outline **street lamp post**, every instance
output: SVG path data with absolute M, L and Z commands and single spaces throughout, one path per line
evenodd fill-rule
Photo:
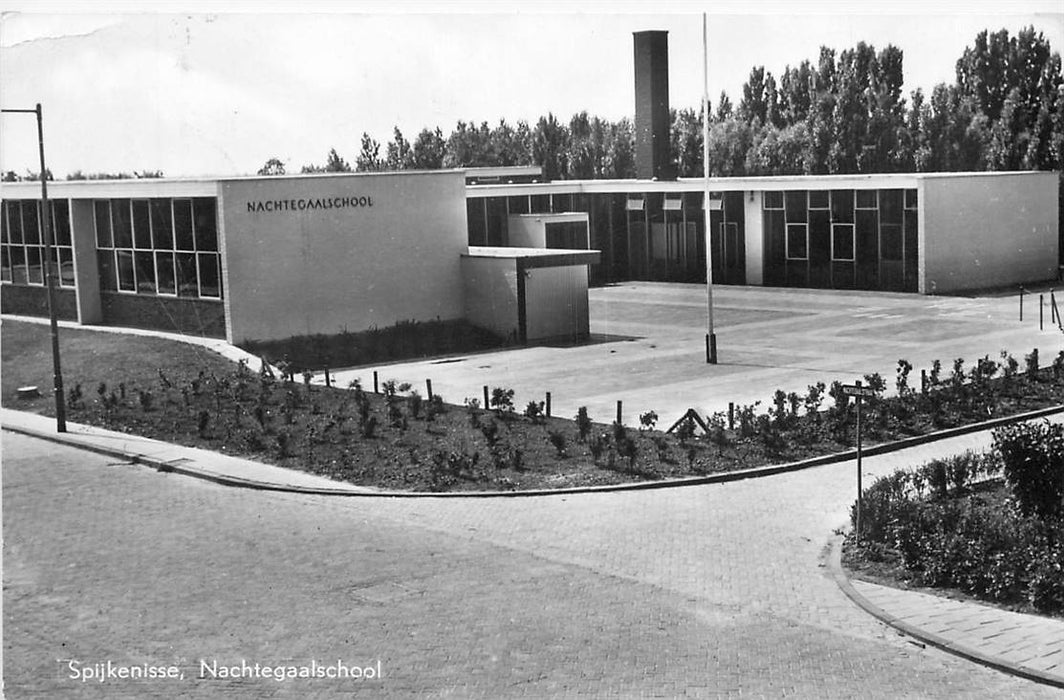
M 61 370 L 55 295 L 55 262 L 53 256 L 53 247 L 51 223 L 51 216 L 47 194 L 47 183 L 43 135 L 43 121 L 41 104 L 37 103 L 35 109 L 0 109 L 0 113 L 32 113 L 36 115 L 39 147 L 41 194 L 41 221 L 45 252 L 45 274 L 50 325 L 51 342 L 53 361 L 53 382 L 56 410 L 56 426 L 59 433 L 66 432 L 65 401 Z
M 707 314 L 706 363 L 717 364 L 716 338 L 714 328 L 713 305 L 713 261 L 711 226 L 709 165 L 709 121 L 710 115 L 708 85 L 708 60 L 707 15 L 703 12 L 703 75 L 704 79 L 703 104 L 703 157 L 704 181 L 703 204 L 706 253 Z

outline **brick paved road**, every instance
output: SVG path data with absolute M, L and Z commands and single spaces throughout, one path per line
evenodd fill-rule
M 732 484 L 660 491 L 494 500 L 346 500 L 236 490 L 127 465 L 5 432 L 3 439 L 4 606 L 4 671 L 7 697 L 329 696 L 345 689 L 363 697 L 741 697 L 1054 697 L 1052 690 L 913 645 L 851 605 L 819 568 L 821 550 L 832 528 L 840 524 L 852 486 L 852 465 Z M 370 681 L 199 680 L 200 658 L 276 665 L 309 662 L 381 663 L 382 679 Z M 58 658 L 92 662 L 178 664 L 186 680 L 78 685 Z M 892 468 L 897 461 L 887 456 L 868 461 L 869 474 Z M 969 436 L 951 447 L 979 443 Z

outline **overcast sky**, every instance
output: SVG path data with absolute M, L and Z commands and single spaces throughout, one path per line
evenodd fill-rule
M 422 127 L 440 127 L 446 136 L 458 121 L 534 120 L 550 111 L 564 120 L 581 110 L 610 119 L 633 115 L 632 32 L 652 29 L 669 31 L 671 107 L 697 107 L 702 91 L 702 12 L 709 12 L 710 95 L 713 100 L 724 89 L 735 103 L 752 66 L 763 65 L 778 77 L 785 66 L 815 59 L 822 44 L 842 51 L 863 40 L 879 49 L 891 43 L 903 50 L 907 92 L 954 80 L 954 63 L 980 30 L 1036 26 L 1058 53 L 1064 45 L 1064 13 L 1059 2 L 1036 0 L 941 2 L 892 1 L 876 11 L 854 2 L 680 2 L 456 3 L 440 4 L 352 2 L 171 3 L 156 5 L 100 1 L 90 4 L 0 1 L 0 107 L 44 107 L 48 165 L 58 178 L 72 172 L 162 170 L 168 176 L 253 174 L 272 155 L 296 173 L 303 164 L 323 163 L 330 147 L 354 164 L 363 131 L 386 144 L 397 125 L 411 141 Z M 0 170 L 37 171 L 36 136 L 32 117 L 4 115 L 0 121 Z

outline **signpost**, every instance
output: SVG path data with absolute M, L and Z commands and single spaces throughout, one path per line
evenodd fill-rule
M 841 385 L 843 395 L 854 397 L 856 402 L 856 424 L 857 476 L 857 507 L 855 525 L 855 541 L 859 543 L 860 539 L 862 507 L 862 452 L 861 419 L 862 398 L 875 398 L 876 392 L 871 388 L 862 386 L 859 380 L 853 385 Z

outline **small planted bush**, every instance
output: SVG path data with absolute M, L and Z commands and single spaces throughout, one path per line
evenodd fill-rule
M 1026 423 L 1007 426 L 995 430 L 993 434 L 994 448 L 1000 457 L 1005 478 L 1016 497 L 1020 508 L 1024 515 L 1033 515 L 1043 518 L 1059 517 L 1064 509 L 1064 425 L 1044 421 L 1036 423 Z

